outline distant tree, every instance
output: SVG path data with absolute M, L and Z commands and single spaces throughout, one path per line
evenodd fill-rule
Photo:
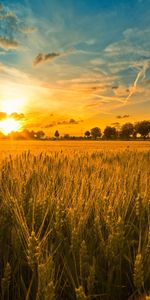
M 65 135 L 64 133 L 64 139 L 70 139 L 70 135 L 66 133 Z
M 89 138 L 91 134 L 90 131 L 88 131 L 88 130 L 84 133 L 85 137 Z
M 29 129 L 25 129 L 21 132 L 20 133 L 20 139 L 35 139 L 36 137 L 36 132 L 32 131 L 27 130 Z
M 104 138 L 109 139 L 115 139 L 117 136 L 117 131 L 115 127 L 107 126 L 104 130 Z
M 135 132 L 140 134 L 144 139 L 150 134 L 150 121 L 143 120 L 145 121 L 137 122 L 135 125 Z
M 36 139 L 40 139 L 38 140 L 43 139 L 44 139 L 45 135 L 44 131 L 37 131 L 35 134 Z
M 99 127 L 95 127 L 91 129 L 91 134 L 92 138 L 96 140 L 96 139 L 101 137 L 102 133 L 101 134 L 101 129 Z
M 120 133 L 120 137 L 126 138 L 130 138 L 131 136 L 132 134 L 133 136 L 134 131 L 134 127 L 132 123 L 124 123 L 126 124 L 122 125 Z
M 57 138 L 58 139 L 60 135 L 58 130 L 56 130 L 54 135 L 56 139 Z
M 29 132 L 29 135 L 31 139 L 35 139 L 36 137 L 36 132 L 32 130 L 32 131 Z

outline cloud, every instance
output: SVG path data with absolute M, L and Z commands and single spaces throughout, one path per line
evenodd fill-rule
M 9 39 L 8 39 L 4 37 L 0 37 L 0 47 L 6 50 L 13 49 L 14 49 L 18 48 L 19 44 L 18 42 L 12 39 L 13 40 Z
M 25 117 L 26 116 L 22 113 L 13 112 L 12 114 L 8 115 L 8 114 L 4 112 L 0 112 L 0 121 L 6 119 L 7 117 L 12 118 L 16 120 L 23 120 Z
M 78 124 L 79 122 L 73 119 L 70 119 L 69 122 L 69 124 Z
M 109 58 L 110 57 L 114 59 L 116 57 L 126 57 L 126 58 L 131 60 L 131 58 L 135 60 L 136 59 L 137 60 L 143 56 L 148 59 L 149 57 L 149 53 L 150 41 L 149 37 L 150 33 L 150 29 L 148 28 L 143 28 L 142 30 L 138 28 L 127 28 L 123 33 L 123 38 L 120 40 L 116 42 L 110 44 L 106 46 L 104 50 L 104 54 Z
M 115 117 L 118 119 L 129 118 L 131 116 L 129 115 L 121 115 L 123 116 L 119 115 Z
M 7 114 L 3 112 L 0 112 L 0 121 L 5 119 L 7 116 Z
M 142 56 L 149 57 L 149 50 L 147 48 L 148 46 L 146 45 L 145 49 L 138 45 L 135 46 L 135 45 L 128 41 L 122 40 L 124 41 L 117 42 L 109 45 L 105 48 L 104 52 L 107 56 L 114 57 L 119 55 L 120 57 L 124 57 L 130 55 L 130 57 L 140 57 Z
M 138 73 L 136 77 L 132 87 L 131 86 L 130 92 L 127 98 L 126 97 L 126 102 L 128 101 L 131 96 L 135 93 L 137 89 L 137 85 L 140 79 L 142 78 L 142 80 L 145 79 L 146 75 L 146 71 L 150 68 L 150 61 L 144 61 L 142 67 L 140 68 Z
M 43 53 L 39 53 L 35 58 L 33 62 L 34 67 L 35 66 L 41 63 L 43 63 L 47 61 L 50 61 L 58 57 L 67 55 L 68 54 L 72 53 L 76 50 L 73 48 L 71 48 L 65 51 L 60 53 L 58 52 L 53 52 L 45 54 Z
M 4 8 L 3 4 L 0 3 L 0 12 L 4 10 Z
M 7 20 L 8 23 L 9 21 L 9 25 L 13 25 L 13 26 L 17 23 L 18 19 L 15 13 L 11 11 L 7 11 L 9 12 L 3 12 L 5 13 L 1 14 L 1 20 Z
M 101 58 L 96 58 L 94 59 L 93 59 L 89 62 L 93 65 L 103 65 L 107 62 L 103 59 Z
M 51 128 L 55 126 L 57 124 L 53 122 L 53 123 L 48 124 L 43 127 L 46 129 Z
M 115 90 L 119 88 L 119 86 L 115 85 L 117 86 L 112 86 L 112 89 Z
M 118 129 L 120 128 L 120 123 L 118 122 L 114 122 L 112 123 L 110 124 Z
M 128 93 L 128 88 L 125 86 L 120 86 L 122 85 L 118 86 L 116 85 L 112 87 L 113 92 L 115 95 L 116 96 L 121 98 L 124 99 L 127 97 Z
M 101 104 L 98 102 L 96 103 L 91 103 L 85 106 L 85 108 L 90 108 L 99 106 Z
M 57 121 L 55 121 L 51 123 L 44 126 L 45 130 L 46 129 L 56 126 L 61 125 L 76 125 L 80 123 L 81 122 L 83 122 L 83 120 L 80 120 L 78 121 L 72 118 L 69 120 L 64 120 L 55 122 Z
M 8 50 L 16 50 L 21 43 L 24 39 L 24 34 L 30 33 L 35 31 L 36 29 L 32 26 L 29 24 L 33 25 L 32 20 L 31 18 L 31 22 L 27 20 L 25 15 L 23 16 L 21 15 L 19 10 L 13 11 L 7 6 L 0 4 L 0 32 L 1 30 L 0 37 L 0 48 L 2 48 L 7 51 Z
M 23 28 L 19 28 L 19 31 L 26 34 L 32 33 L 38 30 L 34 27 L 21 27 Z
M 9 114 L 9 117 L 14 119 L 17 120 L 21 120 L 25 118 L 25 115 L 22 113 L 18 114 L 17 112 L 13 112 L 10 116 Z
M 45 54 L 39 53 L 35 58 L 33 62 L 34 67 L 35 66 L 41 63 L 43 63 L 47 61 L 50 61 L 61 55 L 60 53 L 53 52 L 51 53 Z
M 86 44 L 90 46 L 95 44 L 96 40 L 94 39 L 90 39 L 84 42 L 86 43 Z
M 67 125 L 72 124 L 70 125 L 78 124 L 80 124 L 78 123 L 82 121 L 78 121 L 76 120 L 71 118 L 70 120 L 66 120 L 57 122 L 58 125 Z

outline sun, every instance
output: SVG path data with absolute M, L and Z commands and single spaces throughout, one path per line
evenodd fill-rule
M 20 131 L 18 130 L 22 127 L 21 126 L 20 122 L 12 118 L 8 118 L 0 122 L 0 130 L 3 134 L 7 135 L 13 131 Z

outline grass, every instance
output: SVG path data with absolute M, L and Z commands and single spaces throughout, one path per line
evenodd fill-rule
M 0 163 L 0 207 L 1 211 L 0 224 L 0 279 L 1 283 L 0 298 L 4 300 L 14 299 L 19 300 L 85 300 L 100 299 L 109 300 L 140 299 L 147 299 L 150 292 L 150 169 L 150 151 L 143 150 L 137 151 L 128 149 L 121 151 L 66 151 L 52 151 L 47 154 L 32 151 L 24 152 L 14 156 L 6 156 Z

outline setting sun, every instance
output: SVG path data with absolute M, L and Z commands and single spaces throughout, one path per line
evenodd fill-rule
M 0 130 L 2 133 L 6 135 L 13 131 L 18 131 L 21 127 L 20 122 L 15 120 L 15 119 L 12 118 L 8 118 L 0 122 Z

